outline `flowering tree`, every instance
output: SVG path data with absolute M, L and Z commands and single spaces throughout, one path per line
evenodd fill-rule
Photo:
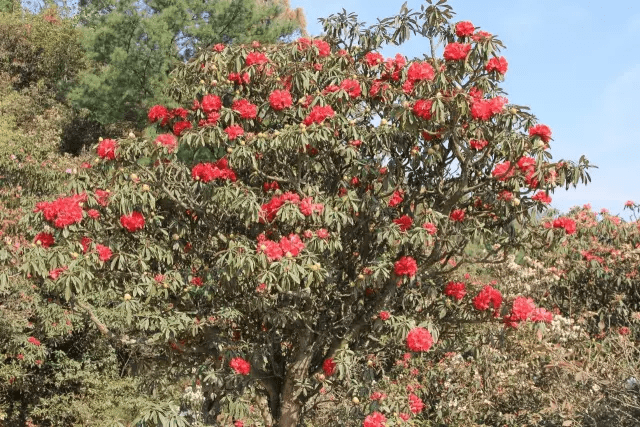
M 456 348 L 455 319 L 500 321 L 514 327 L 527 320 L 548 321 L 548 313 L 523 295 L 504 305 L 499 283 L 469 290 L 463 282 L 448 282 L 450 274 L 466 263 L 492 259 L 510 247 L 526 247 L 530 234 L 513 227 L 549 202 L 554 188 L 586 181 L 587 160 L 550 162 L 551 131 L 520 106 L 509 104 L 498 85 L 507 70 L 507 60 L 498 56 L 499 40 L 467 22 L 452 24 L 451 8 L 442 2 L 415 13 L 403 7 L 401 14 L 366 29 L 350 14 L 333 15 L 324 21 L 326 39 L 301 39 L 287 45 L 213 46 L 173 73 L 170 94 L 187 108 L 151 107 L 148 138 L 104 139 L 98 145 L 96 162 L 69 184 L 67 195 L 39 203 L 28 221 L 38 233 L 21 269 L 36 281 L 37 289 L 63 311 L 80 317 L 121 355 L 122 372 L 137 380 L 149 402 L 137 420 L 160 426 L 159 417 L 227 423 L 290 426 L 299 425 L 329 382 L 341 382 L 347 389 L 362 387 L 386 369 L 384 361 L 408 351 L 418 354 Z M 385 42 L 401 43 L 414 33 L 430 40 L 432 50 L 423 59 L 385 58 L 375 51 Z M 366 427 L 381 426 L 390 414 L 382 410 L 350 414 Z M 41 362 L 46 364 L 46 338 L 56 332 L 37 326 Z M 471 240 L 491 249 L 482 260 L 464 251 Z M 423 411 L 419 396 L 407 396 L 404 415 Z M 178 411 L 175 384 L 193 384 Z

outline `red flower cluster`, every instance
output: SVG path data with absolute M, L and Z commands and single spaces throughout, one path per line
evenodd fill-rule
M 313 203 L 313 197 L 307 197 L 301 201 L 299 205 L 299 209 L 302 214 L 306 216 L 311 216 L 313 212 L 322 213 L 325 205 Z
M 542 124 L 539 124 L 534 126 L 529 129 L 529 135 L 532 137 L 537 136 L 541 138 L 544 143 L 548 143 L 550 141 L 551 137 L 551 132 L 550 128 L 546 125 Z
M 575 233 L 576 229 L 576 225 L 575 221 L 569 218 L 565 217 L 561 217 L 556 219 L 555 219 L 552 224 L 554 228 L 564 228 L 567 234 L 571 234 Z
M 531 298 L 527 298 L 520 296 L 513 301 L 511 313 L 511 319 L 517 321 L 523 321 L 527 320 L 532 313 L 536 307 L 534 302 Z
M 235 83 L 236 84 L 240 85 L 247 84 L 250 82 L 250 75 L 246 72 L 242 74 L 233 72 L 228 75 L 228 80 Z
M 169 110 L 168 112 L 167 108 L 161 105 L 155 105 L 149 110 L 148 114 L 148 118 L 151 123 L 153 123 L 159 120 L 164 124 L 170 117 Z
M 536 322 L 540 322 L 551 323 L 553 319 L 553 313 L 552 313 L 541 307 L 537 308 L 535 308 L 530 315 L 530 320 Z
M 421 226 L 427 231 L 427 233 L 431 235 L 435 235 L 437 232 L 437 227 L 432 223 L 425 223 Z
M 57 279 L 60 275 L 61 274 L 69 268 L 67 266 L 63 266 L 49 271 L 49 278 L 51 278 L 53 280 L 57 280 Z
M 251 369 L 250 363 L 247 361 L 239 357 L 237 357 L 230 360 L 230 366 L 236 373 L 244 375 L 248 375 Z
M 241 118 L 246 119 L 254 119 L 257 115 L 257 106 L 245 99 L 241 99 L 234 102 L 232 106 L 232 109 L 240 114 Z
M 202 278 L 195 276 L 191 278 L 190 283 L 190 284 L 194 286 L 199 287 L 203 286 L 203 282 Z
M 226 158 L 223 158 L 214 163 L 202 163 L 195 165 L 192 169 L 192 177 L 194 180 L 198 180 L 204 183 L 207 183 L 213 180 L 218 179 L 236 181 L 236 176 L 234 171 L 228 166 L 228 162 Z
M 109 260 L 112 256 L 113 255 L 112 250 L 108 247 L 103 245 L 97 244 L 96 245 L 96 250 L 98 254 L 100 260 L 105 262 Z
M 420 327 L 416 327 L 409 331 L 406 340 L 407 346 L 411 351 L 418 352 L 425 352 L 429 350 L 433 344 L 433 338 L 429 331 L 425 328 Z
M 407 80 L 413 83 L 424 80 L 429 81 L 433 81 L 435 74 L 433 67 L 429 63 L 425 62 L 413 62 L 409 67 L 407 75 Z
M 118 143 L 116 141 L 109 139 L 103 139 L 99 144 L 97 148 L 97 154 L 103 159 L 115 160 L 115 152 L 118 147 Z
M 464 220 L 465 216 L 465 211 L 462 209 L 456 209 L 451 212 L 449 216 L 451 221 L 457 222 L 461 222 Z
M 510 178 L 514 175 L 514 169 L 509 161 L 505 161 L 495 166 L 492 172 L 493 176 L 500 181 L 505 181 Z
M 122 215 L 120 218 L 120 222 L 122 226 L 130 232 L 134 232 L 143 229 L 145 224 L 145 220 L 143 214 L 134 210 L 131 214 L 127 215 Z
M 82 219 L 82 208 L 80 204 L 85 202 L 87 198 L 86 194 L 82 193 L 83 194 L 60 198 L 52 202 L 41 202 L 37 203 L 34 212 L 42 211 L 45 219 L 53 223 L 56 228 L 64 228 L 75 223 L 79 223 Z
M 551 197 L 547 195 L 545 191 L 539 191 L 539 192 L 535 194 L 532 198 L 532 200 L 537 201 L 538 201 L 544 204 L 548 204 L 552 201 Z
M 187 121 L 179 121 L 175 123 L 173 127 L 173 131 L 174 135 L 179 136 L 181 136 L 184 131 L 190 129 L 192 129 L 192 125 L 191 122 Z
M 273 181 L 271 182 L 265 182 L 263 185 L 263 191 L 266 192 L 278 190 L 280 188 L 278 183 L 277 181 Z
M 417 270 L 417 264 L 414 258 L 408 256 L 404 256 L 394 263 L 394 271 L 396 275 L 401 276 L 407 276 L 412 277 L 416 274 Z
M 488 141 L 484 140 L 471 139 L 469 142 L 470 147 L 475 150 L 480 150 L 487 146 L 488 145 Z
M 412 110 L 415 115 L 426 120 L 430 119 L 432 115 L 431 116 L 432 100 L 427 100 L 419 99 L 414 103 Z
M 54 236 L 50 233 L 42 232 L 35 236 L 34 243 L 38 244 L 45 248 L 48 248 L 52 246 L 55 242 Z
M 97 203 L 101 206 L 105 207 L 109 204 L 110 191 L 106 190 L 97 189 L 94 193 L 94 195 L 96 202 Z
M 467 56 L 471 49 L 471 44 L 455 43 L 450 43 L 445 46 L 443 57 L 447 60 L 452 61 L 464 60 Z
M 330 234 L 329 233 L 326 229 L 322 228 L 316 231 L 316 237 L 320 238 L 321 239 L 325 239 L 329 238 Z
M 407 215 L 404 215 L 399 218 L 393 220 L 393 222 L 399 226 L 400 230 L 404 232 L 408 230 L 411 226 L 413 223 L 413 219 Z
M 154 142 L 156 146 L 162 146 L 168 149 L 169 153 L 173 153 L 176 149 L 178 144 L 177 138 L 172 134 L 167 133 L 158 135 Z
M 388 203 L 389 208 L 390 207 L 394 207 L 400 204 L 403 200 L 404 192 L 401 190 L 396 190 L 392 195 Z
M 494 57 L 489 60 L 486 66 L 486 70 L 489 72 L 496 71 L 500 74 L 504 75 L 507 71 L 508 67 L 508 63 L 504 57 Z
M 265 54 L 264 54 L 260 52 L 250 52 L 247 56 L 245 60 L 245 65 L 248 66 L 257 65 L 261 65 L 265 64 L 269 61 Z
M 90 247 L 91 242 L 92 244 L 92 239 L 91 239 L 88 237 L 85 236 L 81 238 L 80 243 L 83 249 L 83 253 L 87 253 Z
M 299 255 L 300 251 L 305 248 L 305 244 L 301 240 L 299 236 L 295 234 L 290 234 L 289 237 L 282 237 L 279 243 L 266 239 L 263 234 L 258 237 L 257 250 L 258 253 L 264 253 L 270 261 L 276 261 L 282 258 L 283 256 L 292 257 Z
M 474 306 L 477 310 L 483 311 L 488 309 L 491 304 L 496 312 L 502 304 L 502 296 L 500 292 L 496 289 L 489 285 L 485 285 L 481 291 L 479 292 L 477 296 L 473 298 L 472 302 Z
M 41 342 L 36 338 L 32 336 L 28 338 L 28 342 L 36 346 L 40 346 L 41 344 Z
M 385 321 L 389 319 L 390 317 L 390 313 L 386 311 L 380 311 L 378 315 L 381 320 Z
M 445 295 L 454 297 L 457 301 L 463 299 L 466 294 L 466 288 L 464 283 L 460 282 L 456 282 L 450 281 L 445 287 L 444 291 Z
M 472 98 L 471 107 L 471 113 L 473 118 L 476 119 L 485 120 L 483 121 L 489 120 L 492 116 L 501 112 L 504 106 L 508 101 L 505 97 L 496 97 L 491 99 Z
M 377 66 L 378 65 L 384 62 L 384 58 L 380 53 L 376 52 L 369 52 L 365 55 L 364 59 L 367 64 L 371 67 Z
M 326 119 L 335 115 L 334 110 L 328 105 L 324 106 L 314 106 L 312 110 L 309 114 L 303 121 L 304 124 L 308 126 L 313 123 L 322 123 Z
M 358 98 L 361 94 L 361 89 L 360 85 L 358 81 L 353 79 L 344 79 L 340 85 L 340 89 L 345 90 L 350 97 L 351 98 Z
M 322 368 L 326 376 L 332 376 L 335 372 L 336 364 L 333 358 L 329 358 L 325 359 L 322 365 Z
M 269 96 L 269 100 L 271 108 L 278 111 L 282 110 L 291 106 L 292 104 L 292 100 L 291 93 L 287 90 L 274 90 Z
M 201 102 L 201 106 L 204 112 L 207 114 L 220 111 L 222 104 L 220 97 L 210 94 L 206 94 L 203 98 Z
M 299 51 L 303 51 L 308 49 L 312 46 L 314 46 L 318 49 L 318 53 L 320 57 L 325 57 L 330 55 L 330 47 L 328 43 L 322 40 L 313 40 L 306 38 L 299 38 L 297 41 L 297 47 Z
M 425 406 L 423 402 L 419 397 L 412 393 L 411 392 L 408 398 L 409 399 L 410 411 L 415 414 L 417 414 L 421 412 Z
M 473 35 L 475 29 L 473 24 L 469 21 L 460 21 L 462 22 L 458 22 L 455 26 L 455 31 L 457 36 L 460 37 L 464 37 Z
M 224 129 L 224 131 L 227 135 L 229 139 L 229 140 L 233 140 L 240 136 L 244 135 L 244 130 L 240 125 L 234 124 L 235 125 L 231 125 Z
M 366 417 L 363 422 L 363 427 L 385 427 L 385 424 L 387 420 L 385 416 L 381 413 L 376 411 Z

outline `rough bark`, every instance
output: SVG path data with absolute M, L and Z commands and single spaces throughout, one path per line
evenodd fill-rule
M 304 381 L 308 375 L 310 365 L 313 355 L 313 347 L 311 344 L 312 332 L 306 329 L 300 332 L 300 337 L 296 354 L 291 364 L 287 367 L 284 385 L 282 390 L 281 399 L 280 416 L 278 422 L 277 427 L 297 427 L 300 419 L 303 406 L 303 402 L 299 399 L 300 392 L 299 387 L 295 384 Z

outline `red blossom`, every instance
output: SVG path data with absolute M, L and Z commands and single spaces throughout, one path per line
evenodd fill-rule
M 98 189 L 94 192 L 94 196 L 96 200 L 96 204 L 97 203 L 101 206 L 106 207 L 108 204 L 110 195 L 110 191 Z
M 460 282 L 456 282 L 450 281 L 445 287 L 444 291 L 445 295 L 454 297 L 457 301 L 463 299 L 466 294 L 466 288 L 464 283 Z
M 435 74 L 433 67 L 429 63 L 425 62 L 413 62 L 409 67 L 407 74 L 407 80 L 413 83 L 420 81 L 433 81 Z
M 380 53 L 376 52 L 369 52 L 365 55 L 364 59 L 367 64 L 371 67 L 377 66 L 378 65 L 384 62 L 384 58 Z
M 537 201 L 538 201 L 544 204 L 548 204 L 552 201 L 551 197 L 547 195 L 545 191 L 539 191 L 539 192 L 535 194 L 532 198 L 532 200 Z
M 318 55 L 321 57 L 326 57 L 330 55 L 330 45 L 326 42 L 322 40 L 316 39 L 314 40 L 313 41 L 313 46 L 317 48 L 318 50 Z
M 569 218 L 565 217 L 561 217 L 556 219 L 555 219 L 551 225 L 555 228 L 564 228 L 567 234 L 571 234 L 575 233 L 576 229 L 576 225 L 575 221 Z
M 504 181 L 513 176 L 514 174 L 514 169 L 509 161 L 505 161 L 495 166 L 492 172 L 493 176 L 500 181 Z
M 192 179 L 202 181 L 200 182 L 207 183 L 215 179 L 236 181 L 236 173 L 229 167 L 226 159 L 222 158 L 215 163 L 202 163 L 195 165 L 192 169 Z
M 480 150 L 487 146 L 488 145 L 488 141 L 484 140 L 471 139 L 469 142 L 470 147 L 475 150 Z
M 222 104 L 220 97 L 210 94 L 206 94 L 203 98 L 201 102 L 201 106 L 204 112 L 207 114 L 220 111 Z
M 155 105 L 149 110 L 148 114 L 148 118 L 151 123 L 153 123 L 160 120 L 164 123 L 169 117 L 169 113 L 166 107 L 159 105 Z
M 380 311 L 378 315 L 381 320 L 385 321 L 389 319 L 390 317 L 390 313 L 386 311 Z
M 407 215 L 404 215 L 399 218 L 393 220 L 393 222 L 399 226 L 401 232 L 402 231 L 407 231 L 411 226 L 413 222 L 413 219 Z
M 235 83 L 240 85 L 247 84 L 250 82 L 250 75 L 246 72 L 242 74 L 233 72 L 228 75 L 228 80 Z
M 541 307 L 537 308 L 536 308 L 531 312 L 530 316 L 530 320 L 536 322 L 540 322 L 551 323 L 553 319 L 553 314 L 545 309 Z
M 421 226 L 427 231 L 428 234 L 433 235 L 437 233 L 437 227 L 432 223 L 425 223 Z
M 292 100 L 291 93 L 287 90 L 274 90 L 269 96 L 269 100 L 271 108 L 278 111 L 282 110 L 291 106 L 293 101 Z
M 465 211 L 461 209 L 456 209 L 451 212 L 449 216 L 450 219 L 455 222 L 461 222 L 464 220 L 465 216 Z
M 444 53 L 444 59 L 451 61 L 455 61 L 462 60 L 466 58 L 471 49 L 471 44 L 455 43 L 450 43 L 445 46 Z
M 230 367 L 238 374 L 247 375 L 250 373 L 251 368 L 250 363 L 242 358 L 238 357 L 231 359 L 230 363 Z
M 36 338 L 32 336 L 28 338 L 28 342 L 36 346 L 40 346 L 41 344 L 41 342 Z
M 240 125 L 234 124 L 235 125 L 231 125 L 224 129 L 224 131 L 227 135 L 230 140 L 233 140 L 240 136 L 244 135 L 244 130 Z
M 319 106 L 315 105 L 309 114 L 303 121 L 304 124 L 308 126 L 313 123 L 322 123 L 326 119 L 334 116 L 336 114 L 330 105 L 323 106 Z
M 431 100 L 426 100 L 420 99 L 415 102 L 412 108 L 412 111 L 416 116 L 427 120 L 431 118 L 432 114 L 431 113 L 432 104 L 433 104 Z
M 394 263 L 394 271 L 396 275 L 401 276 L 407 276 L 412 277 L 416 274 L 417 270 L 417 264 L 414 258 L 408 256 L 404 256 Z
M 494 57 L 489 60 L 486 66 L 486 70 L 489 72 L 496 71 L 500 74 L 504 75 L 507 71 L 508 67 L 508 63 L 504 57 Z
M 112 250 L 108 247 L 103 245 L 97 244 L 96 245 L 96 250 L 98 254 L 100 260 L 105 262 L 109 260 L 112 256 L 113 255 Z
M 234 102 L 232 106 L 232 109 L 240 114 L 241 118 L 248 119 L 252 119 L 256 117 L 257 113 L 257 106 L 245 99 L 241 99 Z
M 175 135 L 168 133 L 164 133 L 166 134 L 161 134 L 157 136 L 154 142 L 156 146 L 161 147 L 166 147 L 171 154 L 176 150 L 178 143 L 177 139 Z
M 54 236 L 50 233 L 42 232 L 35 236 L 34 243 L 38 244 L 45 248 L 48 248 L 52 246 L 55 242 Z
M 120 222 L 122 226 L 130 232 L 134 232 L 143 229 L 145 224 L 145 220 L 143 214 L 134 210 L 131 214 L 127 215 L 122 215 L 120 218 Z
M 286 256 L 290 256 L 295 257 L 299 254 L 301 250 L 305 248 L 305 244 L 301 240 L 299 236 L 295 234 L 291 234 L 287 237 L 282 237 L 280 241 L 280 246 L 282 253 Z
M 51 278 L 53 280 L 57 280 L 57 279 L 63 272 L 67 270 L 68 267 L 67 266 L 63 266 L 49 271 L 49 278 Z
M 322 368 L 326 376 L 332 376 L 335 372 L 336 367 L 336 363 L 332 357 L 325 359 L 322 365 Z
M 433 338 L 430 332 L 425 328 L 421 327 L 417 327 L 410 330 L 407 336 L 406 341 L 407 346 L 411 351 L 418 352 L 425 352 L 429 350 L 433 344 Z
M 99 144 L 97 148 L 97 155 L 103 159 L 115 160 L 115 152 L 118 147 L 118 143 L 111 139 L 103 139 Z
M 358 98 L 361 94 L 361 88 L 359 83 L 357 80 L 349 79 L 344 79 L 340 85 L 340 89 L 345 90 L 351 98 Z
M 63 228 L 81 221 L 83 216 L 83 211 L 80 204 L 86 201 L 86 194 L 82 193 L 82 194 L 66 197 L 62 197 L 52 202 L 41 202 L 37 203 L 34 212 L 38 212 L 42 211 L 44 216 L 45 220 L 52 222 L 56 228 Z
M 387 420 L 385 416 L 381 413 L 376 411 L 366 417 L 363 422 L 363 426 L 361 427 L 385 427 L 385 424 Z
M 85 253 L 85 254 L 89 251 L 91 243 L 92 243 L 92 239 L 86 236 L 85 236 L 81 238 L 80 243 L 83 249 L 83 253 Z
M 245 65 L 248 66 L 257 65 L 261 65 L 265 64 L 269 61 L 265 54 L 264 54 L 260 52 L 250 52 L 247 56 L 245 60 Z
M 514 300 L 512 305 L 511 316 L 513 320 L 520 321 L 526 321 L 535 309 L 535 303 L 531 298 L 527 298 L 520 296 Z
M 539 124 L 529 128 L 529 135 L 532 137 L 537 136 L 541 138 L 544 143 L 548 143 L 550 141 L 551 137 L 551 132 L 550 128 L 546 125 L 542 124 Z
M 404 192 L 401 190 L 396 190 L 392 195 L 390 201 L 389 199 L 388 206 L 390 207 L 394 207 L 400 204 L 403 200 L 404 196 Z
M 181 136 L 184 131 L 190 129 L 192 129 L 192 125 L 191 122 L 187 121 L 179 121 L 175 123 L 173 127 L 173 131 L 174 135 L 179 136 Z
M 419 397 L 412 393 L 409 396 L 410 411 L 415 414 L 417 414 L 421 412 L 425 406 L 423 402 Z
M 455 31 L 457 36 L 460 37 L 464 37 L 473 35 L 475 28 L 473 24 L 469 21 L 460 21 L 462 22 L 458 22 L 455 26 Z
M 500 292 L 496 289 L 489 285 L 486 285 L 478 294 L 472 301 L 474 306 L 478 310 L 483 311 L 488 309 L 491 304 L 496 312 L 502 303 L 502 296 Z
M 471 104 L 471 113 L 473 118 L 486 121 L 490 119 L 492 116 L 501 112 L 504 106 L 508 101 L 505 97 L 496 97 L 495 98 L 484 100 L 486 99 L 473 98 Z

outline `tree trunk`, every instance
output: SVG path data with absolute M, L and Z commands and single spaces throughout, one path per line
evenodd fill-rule
M 313 347 L 311 344 L 311 332 L 305 329 L 301 332 L 296 353 L 292 363 L 287 367 L 284 385 L 282 390 L 281 399 L 280 414 L 277 427 L 297 427 L 300 420 L 303 404 L 298 398 L 300 393 L 299 388 L 295 383 L 304 381 L 308 374 L 309 368 L 313 355 Z

